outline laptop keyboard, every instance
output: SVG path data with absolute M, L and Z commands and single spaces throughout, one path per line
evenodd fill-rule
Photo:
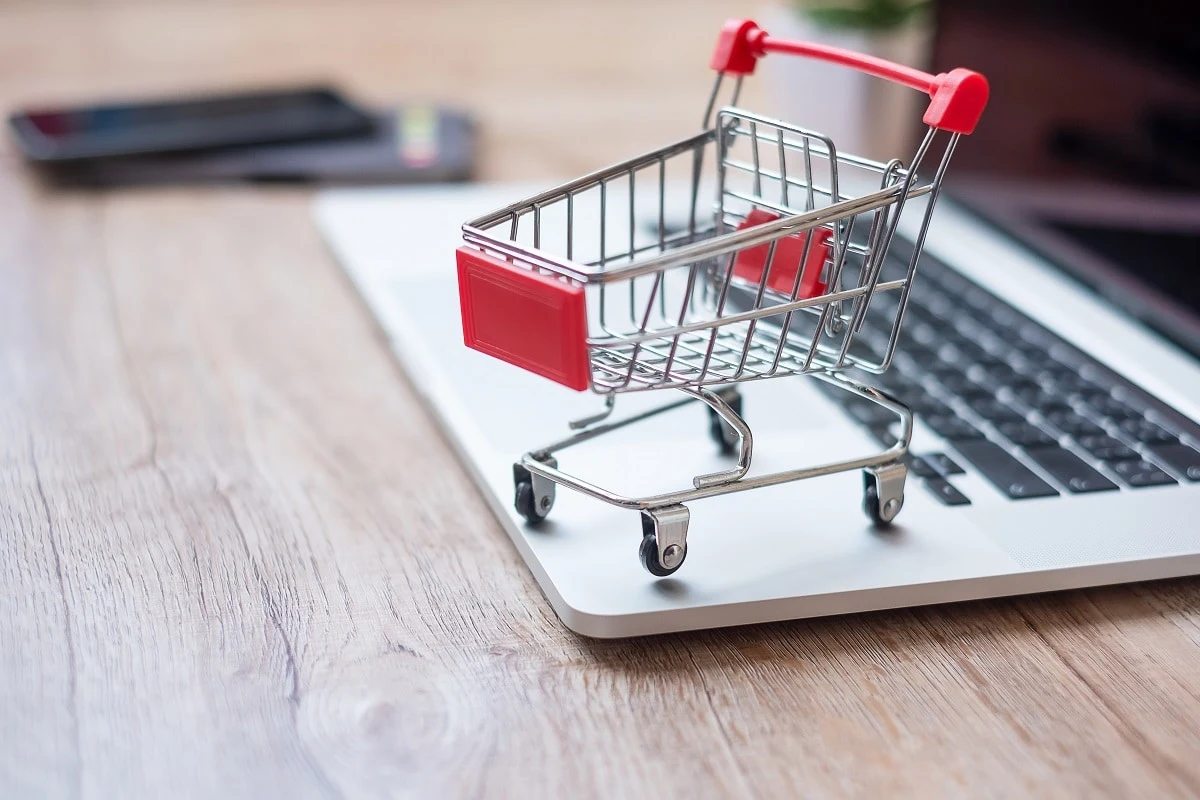
M 947 442 L 952 451 L 910 453 L 909 467 L 936 499 L 949 506 L 970 505 L 970 500 L 954 483 L 955 477 L 973 470 L 1012 501 L 1200 482 L 1200 426 L 1099 363 L 957 272 L 925 254 L 918 269 L 892 367 L 882 375 L 859 374 L 854 377 L 882 388 L 911 407 L 920 421 Z M 895 416 L 873 404 L 817 381 L 852 417 L 886 447 L 894 442 Z M 886 345 L 899 295 L 883 292 L 873 299 L 855 346 L 882 352 Z M 882 280 L 903 276 L 904 264 L 898 258 L 886 266 Z

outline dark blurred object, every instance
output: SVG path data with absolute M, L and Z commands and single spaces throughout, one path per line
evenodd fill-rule
M 1107 177 L 1122 183 L 1181 189 L 1200 187 L 1200 107 L 1193 109 L 1150 109 L 1132 134 L 1093 130 L 1082 126 L 1066 125 L 1051 133 L 1048 141 L 1049 151 L 1064 161 L 1095 170 L 1097 177 Z
M 463 112 L 413 104 L 392 112 L 374 114 L 368 134 L 326 140 L 232 148 L 195 153 L 116 158 L 44 168 L 43 173 L 54 182 L 63 185 L 91 186 L 246 181 L 270 183 L 320 182 L 349 184 L 446 182 L 470 179 L 475 168 L 476 138 L 474 121 Z
M 1195 0 L 1140 0 L 1135 4 L 1108 6 L 1089 0 L 941 0 L 937 6 L 934 72 L 965 62 L 990 77 L 992 94 L 987 113 L 969 147 L 957 154 L 953 173 L 961 177 L 972 173 L 1031 178 L 1078 178 L 1169 189 L 1200 188 L 1200 3 Z
M 1200 0 L 1145 0 L 1113 7 L 1090 0 L 938 0 L 932 68 L 939 72 L 963 62 L 989 76 L 992 92 L 988 108 L 969 145 L 957 151 L 947 184 L 951 194 L 1034 250 L 1082 284 L 1200 358 L 1200 275 L 1195 268 L 1200 240 Z
M 373 120 L 330 87 L 305 87 L 296 89 L 199 96 L 182 99 L 23 111 L 12 114 L 8 122 L 24 154 L 31 160 L 49 162 L 74 162 L 115 157 L 217 149 L 227 147 L 361 135 L 369 132 Z

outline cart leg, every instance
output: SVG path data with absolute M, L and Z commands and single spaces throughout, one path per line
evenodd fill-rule
M 690 519 L 690 513 L 684 505 L 674 505 L 641 512 L 643 538 L 639 551 L 639 555 L 643 565 L 650 573 L 658 577 L 664 577 L 672 574 L 682 565 L 687 553 L 687 531 Z
M 881 528 L 890 525 L 902 508 L 904 501 L 904 488 L 907 475 L 907 466 L 897 462 L 864 470 L 864 492 L 863 507 L 865 512 L 875 525 Z
M 740 405 L 741 397 L 735 390 L 729 387 L 717 393 L 702 387 L 695 390 L 683 390 L 687 393 L 704 402 L 719 419 L 721 425 L 727 425 L 733 429 L 738 445 L 737 465 L 734 469 L 698 476 L 693 479 L 693 485 L 698 489 L 735 482 L 744 477 L 748 471 L 751 463 L 753 451 L 753 435 L 748 425 L 726 400 L 732 391 L 732 400 Z
M 721 454 L 726 456 L 734 454 L 738 448 L 740 437 L 736 429 L 719 415 L 715 409 L 710 406 L 708 410 L 710 425 L 710 434 L 720 449 Z M 743 397 L 736 387 L 728 387 L 715 392 L 729 407 L 733 413 L 740 417 L 743 413 Z
M 514 463 L 513 468 L 515 494 L 514 499 L 514 506 L 530 524 L 537 524 L 546 518 L 554 504 L 556 496 L 556 484 L 544 476 L 533 474 L 519 463 Z M 551 467 L 557 468 L 558 464 L 554 457 L 547 455 L 536 459 Z
M 612 414 L 615 407 L 616 394 L 608 394 L 605 400 L 605 407 L 603 411 L 579 419 L 568 421 L 568 427 L 572 430 L 581 430 L 597 423 L 604 421 Z

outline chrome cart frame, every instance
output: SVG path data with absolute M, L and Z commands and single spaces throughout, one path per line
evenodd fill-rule
M 971 132 L 987 100 L 986 80 L 967 69 L 936 76 L 833 48 L 773 39 L 752 23 L 734 21 L 723 30 L 712 64 L 718 73 L 699 134 L 536 195 L 465 224 L 457 260 L 466 344 L 569 386 L 606 396 L 603 412 L 570 423 L 572 436 L 526 453 L 514 466 L 515 506 L 532 525 L 547 517 L 559 485 L 642 515 L 641 563 L 655 576 L 670 575 L 685 561 L 691 501 L 851 470 L 864 471 L 864 509 L 875 525 L 888 526 L 903 507 L 913 413 L 900 401 L 846 374 L 884 372 L 891 363 L 927 228 L 958 137 Z M 757 58 L 774 51 L 839 62 L 924 90 L 933 98 L 924 118 L 929 128 L 908 163 L 895 158 L 885 163 L 840 152 L 824 135 L 736 107 L 740 86 Z M 737 384 L 789 375 L 808 375 L 891 411 L 899 422 L 895 444 L 872 456 L 748 477 L 754 447 Z M 619 495 L 560 469 L 556 457 L 564 450 L 694 401 L 709 408 L 711 433 L 723 452 L 737 457 L 733 468 L 694 477 L 691 488 L 642 498 Z M 902 278 L 881 278 L 902 212 L 913 201 L 924 201 L 917 235 Z M 677 388 L 685 398 L 611 422 L 617 393 Z M 865 347 L 860 335 L 868 308 L 877 302 L 888 316 L 891 331 L 882 347 Z M 917 176 L 924 158 L 940 144 L 944 145 L 931 179 Z M 735 76 L 730 104 L 716 108 L 726 75 Z

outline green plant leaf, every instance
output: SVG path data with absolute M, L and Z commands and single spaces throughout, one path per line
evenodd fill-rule
M 931 0 L 920 0 L 916 3 L 903 0 L 861 0 L 853 4 L 825 5 L 814 6 L 803 2 L 799 3 L 799 10 L 819 25 L 837 29 L 881 31 L 893 30 L 903 26 L 926 12 L 932 5 Z

